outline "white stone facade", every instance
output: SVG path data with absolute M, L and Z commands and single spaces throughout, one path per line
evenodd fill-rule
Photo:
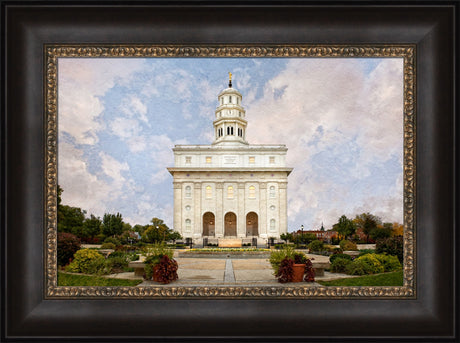
M 173 150 L 175 159 L 175 166 L 167 169 L 173 175 L 174 197 L 174 229 L 180 232 L 184 238 L 192 238 L 197 241 L 204 237 L 212 238 L 231 237 L 243 238 L 254 237 L 265 239 L 272 237 L 278 238 L 281 233 L 287 232 L 287 178 L 292 169 L 286 167 L 286 157 L 287 149 L 285 145 L 251 145 L 246 142 L 246 127 L 245 112 L 242 106 L 242 95 L 231 87 L 231 80 L 229 87 L 218 95 L 219 105 L 215 111 L 216 118 L 214 122 L 215 140 L 212 145 L 176 145 Z

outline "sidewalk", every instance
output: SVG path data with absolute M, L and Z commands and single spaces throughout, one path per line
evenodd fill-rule
M 179 279 L 168 286 L 235 286 L 239 285 L 256 286 L 279 286 L 284 284 L 279 283 L 273 274 L 273 270 L 267 259 L 223 259 L 201 258 L 176 258 L 179 265 L 178 273 Z M 325 276 L 317 277 L 314 280 L 328 280 L 344 278 L 349 278 L 351 275 L 325 272 Z M 145 281 L 138 286 L 157 286 L 162 284 L 151 281 Z M 316 283 L 307 283 L 303 282 L 297 284 L 300 286 L 320 286 Z M 124 274 L 129 274 L 130 278 L 134 278 L 134 273 L 121 273 Z M 298 283 L 288 283 L 290 287 Z M 122 275 L 116 277 L 124 278 Z

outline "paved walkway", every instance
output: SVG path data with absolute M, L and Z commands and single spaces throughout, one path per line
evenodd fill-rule
M 201 258 L 175 258 L 179 265 L 178 274 L 179 279 L 168 285 L 173 286 L 219 286 L 226 285 L 230 286 L 243 285 L 266 286 L 278 286 L 282 285 L 277 280 L 274 275 L 270 264 L 267 259 L 223 259 Z M 351 275 L 325 272 L 325 276 L 316 277 L 315 280 L 328 280 L 344 278 L 349 278 Z M 142 277 L 135 277 L 133 272 L 129 273 L 122 273 L 114 276 L 120 278 L 129 278 L 142 279 Z M 139 286 L 156 286 L 161 284 L 151 281 L 145 281 Z M 303 283 L 298 283 L 299 286 L 320 286 L 316 283 Z M 297 283 L 289 283 L 290 287 Z

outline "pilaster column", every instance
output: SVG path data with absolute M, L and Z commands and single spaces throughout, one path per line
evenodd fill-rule
M 280 216 L 279 221 L 279 230 L 278 235 L 282 234 L 287 232 L 287 182 L 280 182 L 278 185 L 279 195 L 278 193 L 279 199 Z
M 241 182 L 240 181 L 237 185 L 238 191 L 237 199 L 238 203 L 237 217 L 237 236 L 241 238 L 242 238 L 246 237 L 246 225 L 245 206 L 245 202 L 246 198 L 245 193 L 245 183 Z
M 195 184 L 194 182 L 194 211 L 195 216 L 194 217 L 193 234 L 194 238 L 198 238 L 202 236 L 202 228 L 201 207 L 201 190 L 202 186 L 201 183 L 196 182 Z
M 183 219 L 182 216 L 182 182 L 173 181 L 173 192 L 174 200 L 173 198 L 174 204 L 173 225 L 173 229 L 177 231 L 182 235 L 185 228 L 182 228 Z
M 219 238 L 224 236 L 224 224 L 223 203 L 224 199 L 223 198 L 223 183 L 221 182 L 216 182 L 216 204 L 215 209 L 216 207 L 215 220 L 215 238 Z
M 260 182 L 259 185 L 259 214 L 258 212 L 259 218 L 259 236 L 262 238 L 268 238 L 267 231 L 268 220 L 267 217 L 267 184 L 264 182 Z

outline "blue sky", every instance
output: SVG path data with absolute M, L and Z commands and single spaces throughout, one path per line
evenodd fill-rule
M 176 144 L 211 144 L 214 132 L 212 124 L 218 93 L 227 86 L 229 70 L 233 75 L 233 84 L 242 94 L 248 122 L 246 139 L 253 144 L 286 144 L 288 148 L 287 164 L 294 169 L 288 180 L 288 231 L 296 230 L 302 225 L 311 229 L 318 229 L 323 221 L 326 228 L 330 228 L 342 214 L 352 217 L 363 212 L 371 212 L 390 222 L 403 220 L 403 181 L 402 177 L 403 143 L 403 59 L 317 58 L 151 58 L 60 58 L 58 69 L 58 115 L 59 121 L 58 182 L 64 190 L 63 203 L 81 208 L 100 217 L 106 212 L 120 212 L 129 224 L 147 224 L 152 217 L 162 218 L 172 229 L 172 178 L 165 168 L 173 165 L 172 147 Z

